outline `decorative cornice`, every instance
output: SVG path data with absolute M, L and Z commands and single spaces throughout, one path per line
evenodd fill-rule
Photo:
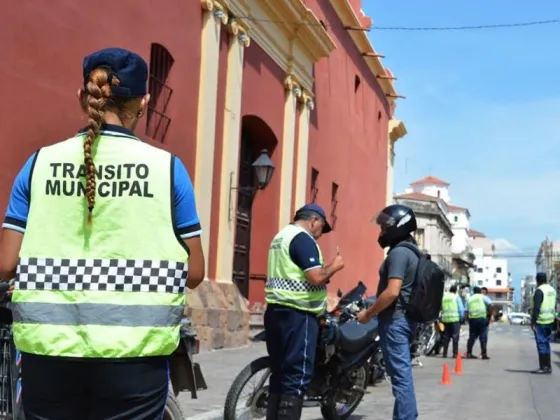
M 328 56 L 332 50 L 336 47 L 332 39 L 313 12 L 306 7 L 302 0 L 243 0 L 229 1 L 226 5 L 225 0 L 221 0 L 232 14 L 239 17 L 239 21 L 247 22 L 251 24 L 249 33 L 251 37 L 278 66 L 285 71 L 297 75 L 301 85 L 308 90 L 312 89 L 313 83 L 313 65 L 319 58 Z M 283 22 L 297 22 L 301 25 L 288 25 Z
M 294 95 L 298 102 L 309 108 L 307 109 L 314 110 L 314 105 L 313 95 L 310 90 L 304 88 L 300 82 L 294 74 L 290 74 L 285 78 L 284 84 L 286 91 Z
M 201 0 L 201 5 L 202 9 L 208 11 L 212 11 L 214 8 L 214 1 L 212 0 Z
M 389 122 L 389 136 L 392 144 L 393 143 L 394 143 L 407 134 L 407 130 L 405 124 L 400 120 L 394 119 L 390 119 Z
M 301 102 L 311 111 L 313 111 L 315 106 L 312 94 L 309 91 L 305 90 L 302 95 Z
M 225 25 L 228 23 L 229 15 L 228 17 L 227 11 L 221 1 L 215 0 L 201 0 L 201 5 L 202 9 L 208 12 L 213 13 L 214 17 L 220 22 Z
M 390 105 L 394 102 L 396 98 L 401 98 L 402 96 L 397 94 L 395 90 L 391 79 L 393 76 L 383 65 L 380 59 L 380 55 L 376 53 L 367 35 L 367 28 L 362 28 L 362 24 L 361 20 L 357 15 L 349 0 L 330 0 L 343 25 L 347 28 L 356 28 L 356 30 L 348 30 L 349 35 L 362 55 L 363 55 L 367 65 L 381 87 L 385 95 L 386 99 Z
M 290 74 L 286 78 L 284 82 L 284 86 L 285 86 L 287 92 L 292 93 L 298 100 L 301 98 L 303 91 L 300 83 L 295 76 Z
M 230 33 L 238 38 L 239 42 L 241 42 L 245 47 L 249 47 L 251 40 L 248 34 L 248 30 L 246 25 L 237 20 L 231 20 L 228 26 L 228 29 Z

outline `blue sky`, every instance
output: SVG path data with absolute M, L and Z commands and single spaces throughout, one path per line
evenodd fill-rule
M 382 61 L 397 77 L 396 90 L 408 98 L 398 102 L 396 117 L 405 121 L 409 134 L 397 143 L 395 166 L 395 191 L 403 191 L 410 182 L 430 174 L 449 182 L 452 204 L 470 208 L 472 228 L 484 232 L 488 237 L 506 240 L 504 253 L 510 256 L 509 265 L 517 291 L 520 278 L 535 271 L 534 257 L 541 241 L 548 235 L 554 239 L 560 239 L 560 148 L 560 57 L 557 52 L 560 38 L 560 23 L 542 26 L 445 32 L 371 31 L 370 36 L 375 49 L 387 57 Z M 445 0 L 362 0 L 362 7 L 378 26 L 432 27 L 482 25 L 546 20 L 560 18 L 560 0 L 523 1 L 487 0 L 453 1 Z

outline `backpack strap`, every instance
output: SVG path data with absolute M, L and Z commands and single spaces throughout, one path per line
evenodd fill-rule
M 418 274 L 420 267 L 419 261 L 423 254 L 418 248 L 418 247 L 408 242 L 401 242 L 396 246 L 389 251 L 390 252 L 394 249 L 398 247 L 404 247 L 414 252 L 414 253 L 418 258 L 418 262 L 417 269 L 415 274 L 414 283 L 416 283 L 418 276 Z M 404 299 L 403 295 L 399 294 L 398 300 L 403 306 L 405 310 L 408 310 L 409 306 L 407 302 Z M 384 268 L 387 269 L 387 267 Z
M 418 258 L 420 258 L 423 254 L 419 249 L 418 247 L 408 242 L 400 242 L 395 248 L 399 247 L 403 247 L 407 248 L 415 253 Z

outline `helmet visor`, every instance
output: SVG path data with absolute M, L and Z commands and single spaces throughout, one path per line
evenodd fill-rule
M 377 216 L 375 220 L 376 224 L 380 226 L 382 230 L 384 230 L 395 225 L 395 220 L 393 217 L 382 211 Z

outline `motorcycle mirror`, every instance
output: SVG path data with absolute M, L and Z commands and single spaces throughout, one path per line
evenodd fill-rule
M 337 292 L 337 297 L 340 298 L 341 298 L 343 294 L 340 288 L 339 288 Z

